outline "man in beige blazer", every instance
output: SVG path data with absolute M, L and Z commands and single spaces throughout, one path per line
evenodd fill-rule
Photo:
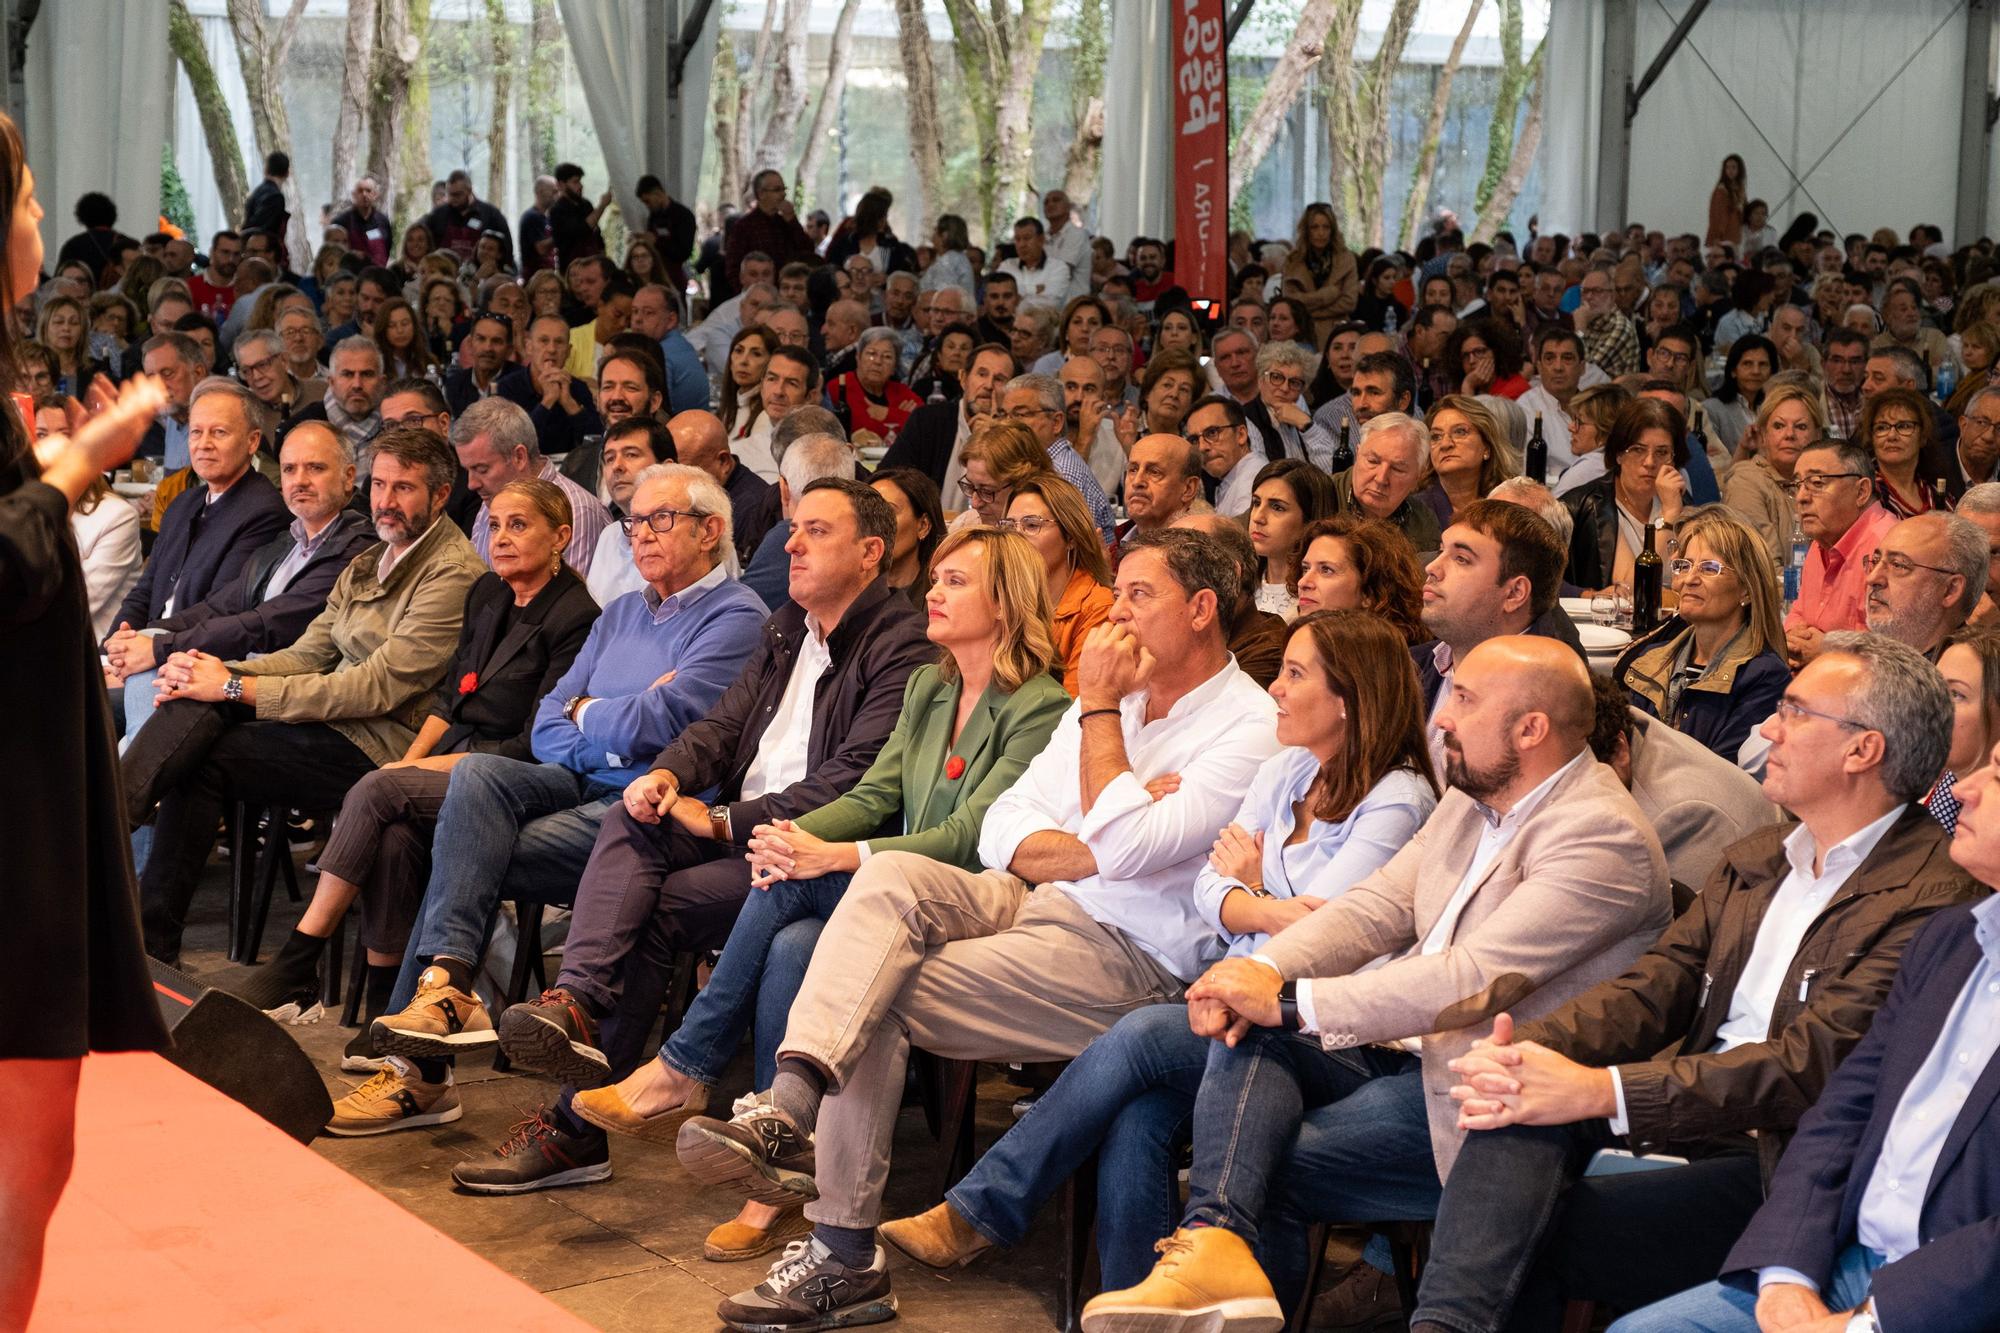
M 1661 845 L 1622 782 L 1587 749 L 1594 713 L 1590 677 L 1572 650 L 1557 640 L 1504 635 L 1481 644 L 1459 662 L 1435 723 L 1443 734 L 1448 790 L 1429 822 L 1386 866 L 1272 939 L 1260 954 L 1218 963 L 1187 991 L 1191 1025 L 1214 1041 L 1196 1105 L 1189 1205 L 1152 1275 L 1135 1288 L 1099 1295 L 1083 1312 L 1085 1333 L 1106 1333 L 1143 1317 L 1148 1329 L 1276 1329 L 1303 1286 L 1303 1237 L 1274 1233 L 1259 1240 L 1259 1223 L 1278 1172 L 1299 1159 L 1310 1138 L 1315 1216 L 1358 1220 L 1431 1218 L 1460 1141 L 1448 1061 L 1465 1052 L 1501 1010 L 1539 1015 L 1624 970 L 1671 919 L 1669 884 Z

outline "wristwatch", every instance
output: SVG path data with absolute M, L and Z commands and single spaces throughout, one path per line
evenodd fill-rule
M 235 703 L 241 703 L 243 698 L 244 678 L 241 674 L 231 672 L 223 687 L 222 694 L 224 701 Z
M 732 836 L 729 806 L 725 803 L 719 803 L 708 807 L 707 813 L 711 823 L 711 836 L 717 841 L 727 843 L 733 841 Z
M 571 697 L 564 703 L 562 715 L 565 720 L 573 722 L 580 704 L 584 701 L 586 696 L 578 695 Z
M 1285 980 L 1281 985 L 1279 993 L 1280 1027 L 1285 1030 L 1296 1031 L 1303 1031 L 1303 1021 L 1297 995 L 1297 980 Z

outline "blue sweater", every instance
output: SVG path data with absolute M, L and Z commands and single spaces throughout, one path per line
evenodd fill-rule
M 622 788 L 634 775 L 633 760 L 649 758 L 666 748 L 686 726 L 706 715 L 758 646 L 766 611 L 754 594 L 737 580 L 726 579 L 657 622 L 647 589 L 619 596 L 605 608 L 569 670 L 537 707 L 532 736 L 534 756 L 542 762 L 560 764 L 600 784 Z M 579 724 L 562 716 L 567 700 L 581 695 L 592 699 Z M 678 674 L 668 684 L 654 688 L 653 682 L 670 669 Z

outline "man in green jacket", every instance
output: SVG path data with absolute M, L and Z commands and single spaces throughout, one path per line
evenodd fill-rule
M 425 703 L 457 646 L 467 594 L 485 566 L 456 525 L 440 521 L 457 467 L 444 439 L 424 429 L 393 429 L 371 443 L 370 511 L 379 539 L 341 572 L 323 610 L 289 649 L 231 663 L 201 652 L 174 653 L 158 672 L 159 711 L 122 759 L 129 818 L 139 826 L 158 803 L 152 852 L 139 881 L 147 952 L 170 964 L 178 961 L 184 919 L 221 816 L 236 799 L 309 810 L 337 810 L 348 788 L 372 769 L 400 758 L 413 738 Z

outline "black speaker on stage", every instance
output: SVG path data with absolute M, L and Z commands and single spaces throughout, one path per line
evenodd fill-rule
M 195 981 L 169 965 L 149 959 L 157 1001 L 173 1040 L 165 1058 L 250 1109 L 301 1143 L 308 1143 L 323 1130 L 332 1113 L 332 1102 L 314 1064 L 279 1024 L 245 1001 Z

